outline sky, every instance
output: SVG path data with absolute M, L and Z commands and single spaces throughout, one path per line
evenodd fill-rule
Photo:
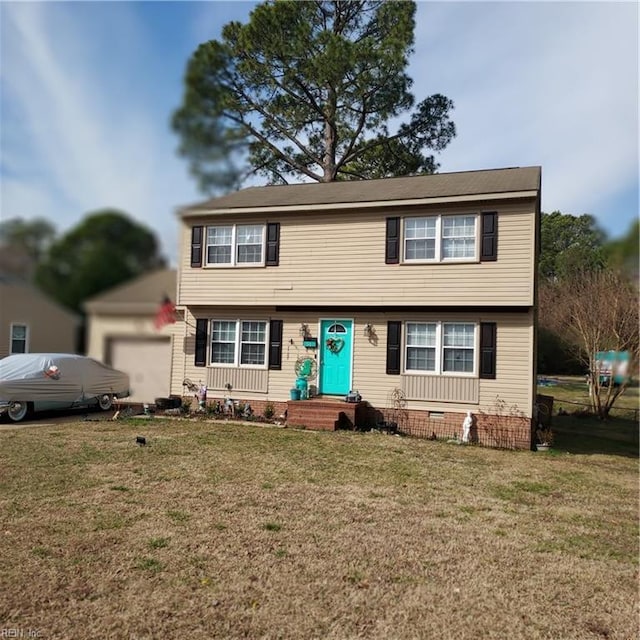
M 61 235 L 80 222 L 87 213 L 108 207 L 123 210 L 157 234 L 164 254 L 175 267 L 177 256 L 177 207 L 206 199 L 188 172 L 187 161 L 177 155 L 178 139 L 169 126 L 172 112 L 181 104 L 186 63 L 199 44 L 219 37 L 222 26 L 231 20 L 246 21 L 254 4 L 247 2 L 0 2 L 0 218 L 49 218 Z M 543 166 L 542 211 L 592 215 L 610 238 L 624 235 L 639 214 L 638 5 L 634 2 L 469 2 L 418 2 L 414 50 L 408 70 L 417 102 L 438 92 L 453 100 L 457 138 L 436 157 L 440 172 L 539 165 Z

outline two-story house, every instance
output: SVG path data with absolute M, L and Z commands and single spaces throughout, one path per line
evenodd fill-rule
M 185 313 L 181 338 L 174 341 L 171 391 L 181 395 L 185 378 L 208 385 L 209 398 L 231 397 L 249 402 L 257 413 L 270 401 L 279 412 L 289 406 L 289 423 L 302 424 L 291 412 L 305 402 L 291 402 L 297 360 L 308 356 L 314 360 L 311 403 L 329 399 L 343 401 L 349 390 L 357 390 L 379 418 L 398 421 L 405 432 L 441 437 L 459 435 L 467 411 L 475 418 L 471 437 L 483 443 L 529 448 L 535 400 L 536 283 L 541 179 L 539 166 L 362 181 L 253 187 L 182 209 L 177 308 Z

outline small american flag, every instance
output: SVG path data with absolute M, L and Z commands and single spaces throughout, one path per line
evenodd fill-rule
M 169 297 L 165 296 L 154 318 L 154 325 L 157 330 L 168 324 L 172 324 L 176 322 L 175 306 Z

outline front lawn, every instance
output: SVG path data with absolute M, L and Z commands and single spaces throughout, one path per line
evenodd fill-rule
M 39 638 L 313 638 L 564 639 L 636 637 L 638 629 L 638 460 L 625 456 L 503 451 L 371 433 L 322 433 L 219 422 L 155 419 L 39 426 L 0 432 L 0 620 L 4 629 L 37 630 Z M 138 435 L 147 437 L 147 446 L 135 445 Z

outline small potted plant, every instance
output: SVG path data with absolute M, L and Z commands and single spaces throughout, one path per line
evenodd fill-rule
M 536 451 L 548 451 L 553 443 L 553 433 L 550 427 L 546 427 L 539 425 L 536 431 L 537 440 L 536 447 Z

